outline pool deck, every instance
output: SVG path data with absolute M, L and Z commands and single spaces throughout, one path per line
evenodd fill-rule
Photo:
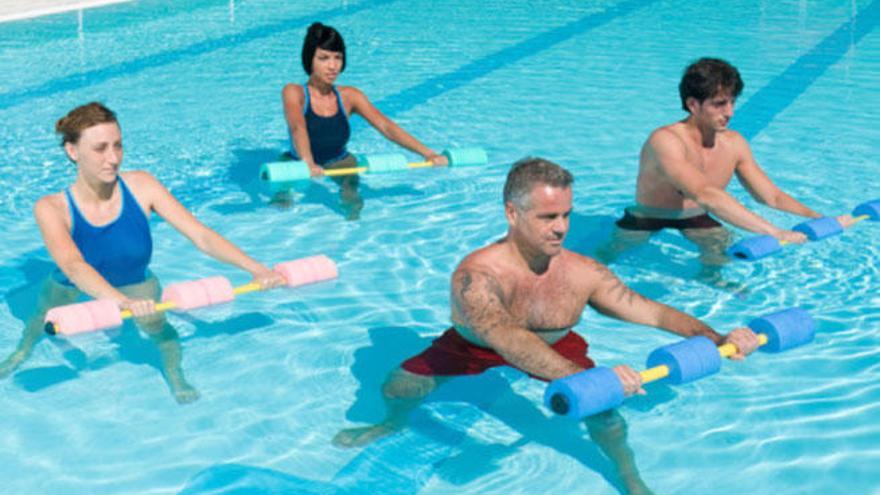
M 0 0 L 0 23 L 42 16 L 46 15 L 95 7 L 112 4 L 128 2 L 132 0 Z

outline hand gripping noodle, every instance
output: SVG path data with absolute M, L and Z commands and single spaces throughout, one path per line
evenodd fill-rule
M 551 382 L 546 389 L 544 399 L 547 406 L 556 413 L 578 419 L 593 415 L 619 406 L 623 403 L 624 395 L 622 383 L 611 368 L 598 367 Z M 651 353 L 647 361 L 648 369 L 640 372 L 643 384 L 665 378 L 672 384 L 686 383 L 719 372 L 722 357 L 729 357 L 737 352 L 735 346 L 729 343 L 716 347 L 709 338 L 697 336 L 672 344 L 660 347 Z M 791 308 L 752 320 L 748 326 L 758 334 L 761 351 L 778 352 L 809 343 L 815 335 L 815 323 L 807 312 L 799 308 Z
M 744 239 L 728 247 L 727 254 L 733 258 L 748 261 L 755 261 L 771 255 L 781 250 L 789 242 L 779 241 L 768 235 L 762 235 Z M 803 233 L 811 241 L 816 241 L 842 233 L 844 228 L 835 217 L 822 217 L 803 222 L 793 227 L 793 230 Z M 852 211 L 853 222 L 850 226 L 865 220 L 880 221 L 880 200 L 872 200 L 859 205 Z
M 122 325 L 122 320 L 133 316 L 129 310 L 120 311 L 114 300 L 95 300 L 86 302 L 57 307 L 50 310 L 45 317 L 45 331 L 50 334 L 61 334 L 70 335 L 78 333 L 102 330 Z M 156 311 L 165 311 L 173 309 L 188 310 L 232 301 L 237 295 L 263 290 L 259 284 L 251 283 L 233 288 L 230 282 L 224 277 L 216 276 L 198 280 L 182 282 L 170 285 L 163 291 L 161 303 L 155 304 Z M 288 288 L 334 279 L 338 276 L 336 264 L 323 254 L 277 264 L 273 269 L 284 277 Z

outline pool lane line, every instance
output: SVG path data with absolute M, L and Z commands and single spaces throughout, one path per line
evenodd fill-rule
M 353 15 L 365 10 L 392 3 L 397 0 L 365 0 L 356 4 L 328 9 L 323 11 L 308 14 L 249 29 L 239 33 L 233 33 L 187 46 L 137 58 L 101 68 L 57 78 L 33 87 L 2 94 L 0 94 L 0 110 L 4 110 L 35 98 L 47 97 L 57 94 L 77 90 L 123 76 L 128 76 L 149 69 L 164 66 L 187 58 L 204 54 L 265 38 L 291 30 L 298 30 L 317 19 L 324 20 L 346 15 Z
M 394 115 L 426 102 L 432 98 L 470 83 L 477 79 L 497 70 L 539 53 L 555 45 L 627 15 L 658 0 L 630 0 L 621 2 L 600 12 L 592 13 L 561 26 L 541 33 L 533 37 L 479 58 L 456 69 L 430 78 L 421 83 L 384 98 L 376 103 L 386 115 Z
M 807 52 L 800 57 L 784 71 L 750 97 L 735 114 L 733 128 L 737 129 L 746 139 L 750 140 L 762 131 L 782 112 L 787 108 L 821 76 L 825 73 L 828 68 L 838 62 L 849 49 L 854 46 L 880 22 L 880 0 L 875 0 L 870 5 L 860 10 L 851 18 Z
M 47 5 L 43 7 L 32 8 L 23 8 L 0 15 L 0 23 L 29 19 L 72 11 L 89 9 L 134 1 L 132 0 L 99 0 L 69 1 L 59 0 L 53 5 Z M 21 0 L 18 2 L 10 2 L 23 6 L 28 3 L 27 0 Z
M 251 29 L 240 33 L 235 33 L 185 47 L 147 56 L 82 73 L 73 74 L 52 80 L 35 87 L 0 95 L 0 111 L 34 98 L 45 97 L 63 92 L 76 90 L 115 78 L 170 64 L 192 56 L 196 56 L 274 35 L 281 32 L 299 28 L 317 18 L 326 19 L 342 15 L 354 14 L 360 11 L 396 1 L 392 0 L 368 0 L 349 7 L 338 7 L 321 12 Z M 599 13 L 593 13 L 574 21 L 480 58 L 453 71 L 430 78 L 417 85 L 377 102 L 386 114 L 393 115 L 422 103 L 435 96 L 467 84 L 496 70 L 514 63 L 634 11 L 658 0 L 628 0 L 615 5 Z

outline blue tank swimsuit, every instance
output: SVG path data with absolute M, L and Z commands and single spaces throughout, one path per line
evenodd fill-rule
M 349 155 L 346 145 L 350 137 L 350 127 L 341 97 L 336 87 L 332 88 L 337 98 L 338 110 L 336 114 L 328 117 L 318 115 L 311 109 L 309 91 L 306 84 L 303 88 L 305 96 L 304 116 L 311 147 L 312 155 L 316 164 L 324 165 L 344 159 Z M 290 153 L 294 159 L 299 160 L 291 136 Z
M 65 191 L 72 222 L 71 236 L 86 262 L 112 285 L 116 287 L 143 282 L 146 278 L 147 267 L 151 259 L 152 242 L 148 219 L 121 177 L 119 183 L 122 194 L 122 203 L 117 218 L 106 225 L 100 226 L 93 225 L 81 214 L 68 187 Z M 60 269 L 56 269 L 56 281 L 69 286 L 73 285 Z

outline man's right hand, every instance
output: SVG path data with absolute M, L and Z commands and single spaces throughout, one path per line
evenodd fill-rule
M 778 230 L 777 232 L 771 235 L 782 243 L 786 243 L 803 244 L 808 240 L 805 234 L 796 231 L 788 230 Z
M 613 370 L 617 375 L 621 382 L 626 396 L 630 396 L 635 394 L 644 395 L 647 394 L 642 387 L 642 379 L 639 373 L 627 365 L 618 365 L 613 368 Z

